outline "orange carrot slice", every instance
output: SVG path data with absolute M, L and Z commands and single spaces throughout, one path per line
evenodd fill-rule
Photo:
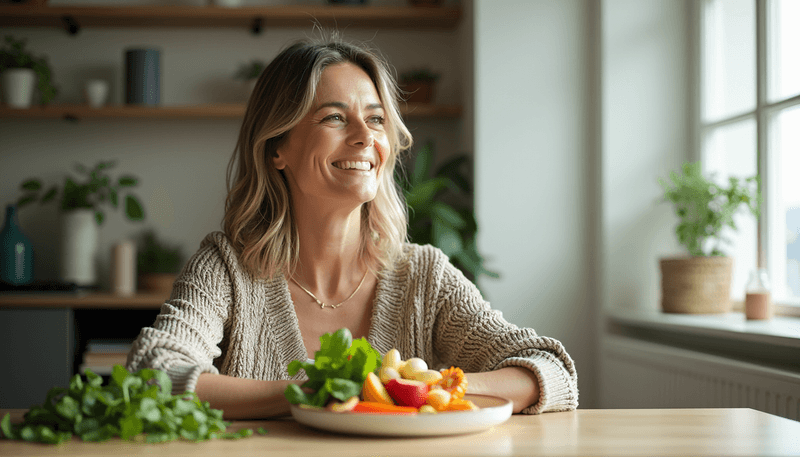
M 445 411 L 470 411 L 479 409 L 472 401 L 461 398 L 453 398 L 448 404 L 444 410 Z
M 389 405 L 382 403 L 370 401 L 360 401 L 350 412 L 361 413 L 369 413 L 392 414 L 411 415 L 419 413 L 416 408 L 412 407 L 393 405 Z

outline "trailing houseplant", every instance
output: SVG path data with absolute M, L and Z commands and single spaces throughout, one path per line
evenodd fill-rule
M 266 64 L 262 61 L 258 59 L 254 59 L 249 62 L 244 64 L 241 64 L 234 75 L 234 79 L 239 79 L 246 82 L 247 81 L 253 80 L 258 78 L 265 68 Z
M 245 87 L 245 96 L 249 98 L 252 93 L 258 78 L 266 67 L 266 63 L 258 59 L 254 59 L 249 62 L 241 64 L 238 68 L 234 75 L 234 79 L 242 81 Z
M 718 184 L 702 175 L 700 162 L 688 162 L 682 165 L 681 173 L 671 172 L 668 180 L 658 179 L 664 191 L 663 200 L 672 204 L 679 221 L 674 229 L 678 242 L 686 248 L 690 257 L 661 259 L 662 283 L 662 308 L 667 312 L 714 313 L 730 311 L 730 283 L 733 259 L 724 254 L 724 245 L 730 241 L 723 236 L 726 228 L 737 230 L 734 216 L 743 210 L 747 210 L 758 219 L 761 208 L 760 181 L 758 176 L 742 179 L 731 176 L 726 185 Z
M 100 161 L 92 170 L 78 163 L 75 167 L 79 174 L 83 176 L 83 180 L 77 181 L 68 176 L 64 181 L 63 186 L 54 185 L 45 191 L 41 179 L 35 178 L 26 180 L 21 185 L 23 195 L 17 203 L 20 208 L 37 200 L 43 204 L 59 198 L 62 212 L 61 227 L 60 280 L 73 283 L 81 287 L 95 287 L 97 278 L 96 258 L 98 243 L 98 228 L 106 218 L 102 207 L 109 204 L 114 208 L 118 207 L 120 193 L 125 192 L 125 214 L 129 220 L 140 221 L 144 219 L 144 213 L 140 200 L 128 190 L 138 184 L 138 179 L 130 175 L 123 175 L 114 181 L 108 174 L 108 170 L 116 164 L 112 161 Z
M 408 230 L 410 241 L 419 244 L 431 244 L 441 249 L 462 272 L 473 280 L 483 274 L 497 279 L 498 274 L 485 268 L 484 259 L 478 251 L 476 243 L 478 228 L 474 212 L 469 198 L 472 194 L 471 183 L 462 171 L 470 159 L 465 155 L 456 156 L 440 166 L 435 170 L 431 170 L 433 159 L 433 144 L 429 142 L 419 150 L 408 176 L 403 177 L 398 173 L 397 180 L 403 190 L 409 210 L 409 223 Z
M 46 56 L 37 56 L 33 54 L 26 49 L 26 39 L 21 39 L 17 40 L 12 35 L 7 35 L 4 40 L 3 46 L 0 50 L 0 73 L 6 74 L 8 70 L 27 69 L 32 70 L 35 76 L 37 86 L 40 96 L 39 100 L 41 104 L 46 104 L 51 102 L 58 93 L 58 89 L 54 84 L 52 80 L 52 71 Z M 9 87 L 4 87 L 4 91 L 8 91 Z M 5 94 L 7 98 L 11 94 Z M 4 86 L 8 84 L 5 80 Z M 30 104 L 30 97 L 27 103 Z
M 153 229 L 143 231 L 137 243 L 137 270 L 140 288 L 147 291 L 159 293 L 169 293 L 177 275 L 183 265 L 184 257 L 180 246 L 170 244 L 160 239 Z
M 84 177 L 84 181 L 77 181 L 68 176 L 65 178 L 63 186 L 53 185 L 47 191 L 43 191 L 42 181 L 37 178 L 28 179 L 20 185 L 24 195 L 16 202 L 19 208 L 38 200 L 43 204 L 56 199 L 60 195 L 60 207 L 62 211 L 68 211 L 82 209 L 91 210 L 98 225 L 103 223 L 105 216 L 102 205 L 110 204 L 114 209 L 118 207 L 120 193 L 138 185 L 138 179 L 131 175 L 123 175 L 114 181 L 108 174 L 108 170 L 116 165 L 114 161 L 100 161 L 91 169 L 79 163 L 75 165 L 76 172 Z M 144 212 L 141 202 L 133 193 L 128 193 L 124 196 L 125 208 L 125 214 L 131 221 L 140 221 L 144 219 Z

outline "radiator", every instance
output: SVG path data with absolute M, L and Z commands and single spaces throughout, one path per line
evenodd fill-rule
M 717 407 L 750 408 L 787 418 L 800 421 L 800 373 L 765 366 L 615 335 L 606 335 L 603 347 L 603 362 L 601 366 L 601 405 L 606 408 L 713 408 Z

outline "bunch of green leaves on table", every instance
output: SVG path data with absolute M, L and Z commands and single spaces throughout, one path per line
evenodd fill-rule
M 85 441 L 105 441 L 117 436 L 127 440 L 142 439 L 148 442 L 164 442 L 182 438 L 187 440 L 200 441 L 215 438 L 238 438 L 252 435 L 252 429 L 244 429 L 237 433 L 226 433 L 227 422 L 222 421 L 223 411 L 210 408 L 208 402 L 200 402 L 195 393 L 189 392 L 179 395 L 171 395 L 172 382 L 163 371 L 146 369 L 131 373 L 120 365 L 115 365 L 108 385 L 103 385 L 103 378 L 90 371 L 86 372 L 85 379 L 80 375 L 74 375 L 68 388 L 54 387 L 47 393 L 45 404 L 31 407 L 20 424 L 11 424 L 8 413 L 0 422 L 0 428 L 5 438 L 53 444 L 57 444 L 71 439 L 75 434 Z
M 301 368 L 309 378 L 303 385 L 291 384 L 285 390 L 285 396 L 291 404 L 303 404 L 318 407 L 324 407 L 331 397 L 343 401 L 360 394 L 364 381 L 370 372 L 377 372 L 381 364 L 381 354 L 364 338 L 353 340 L 351 332 L 345 327 L 331 334 L 327 333 L 320 337 L 321 349 L 315 353 L 315 359 L 311 361 L 294 360 L 287 366 L 290 377 L 296 375 Z

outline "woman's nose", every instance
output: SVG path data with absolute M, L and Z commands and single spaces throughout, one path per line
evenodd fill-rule
M 370 147 L 374 144 L 374 137 L 372 131 L 362 119 L 356 122 L 353 122 L 348 126 L 350 130 L 347 143 L 353 146 Z

